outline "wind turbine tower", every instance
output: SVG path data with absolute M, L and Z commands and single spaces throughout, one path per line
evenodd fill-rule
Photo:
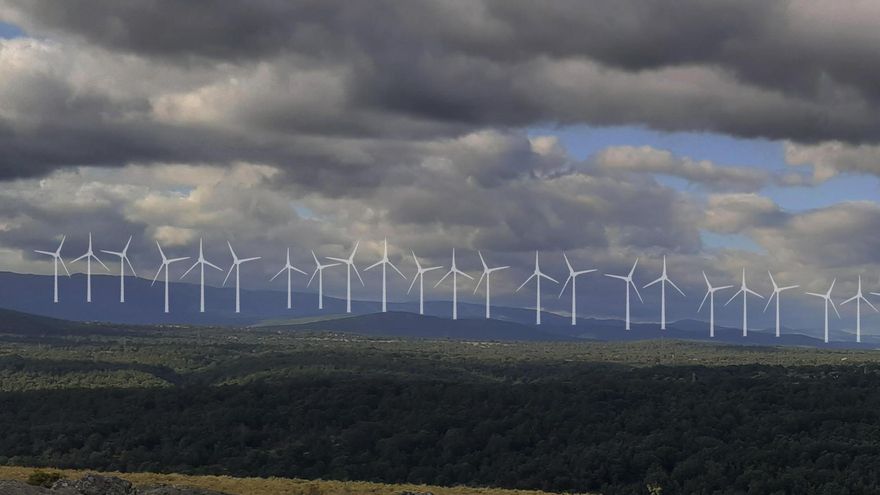
M 663 260 L 663 265 L 662 272 L 659 278 L 642 287 L 646 288 L 659 283 L 661 286 L 661 323 L 660 330 L 666 330 L 666 311 L 665 294 L 666 292 L 665 287 L 667 282 L 683 296 L 686 296 L 681 289 L 677 287 L 667 275 L 667 269 L 666 258 L 664 255 Z
M 576 297 L 576 280 L 578 276 L 597 271 L 596 269 L 583 270 L 579 271 L 575 271 L 565 253 L 563 253 L 564 260 L 569 271 L 569 276 L 565 281 L 558 297 L 561 297 L 570 281 L 571 283 L 571 324 L 572 326 L 576 325 L 577 314 Z
M 469 279 L 473 280 L 473 277 L 458 269 L 455 260 L 455 250 L 453 247 L 452 255 L 451 269 L 435 284 L 435 288 L 438 286 L 451 274 L 453 283 L 453 320 L 457 320 L 457 275 L 461 275 Z
M 485 261 L 485 260 L 480 251 L 477 251 L 483 268 L 483 272 L 478 280 L 474 290 L 475 295 L 484 278 L 486 282 L 485 299 L 485 318 L 489 319 L 491 315 L 490 310 L 490 292 L 491 284 L 490 282 L 491 274 L 495 272 L 510 268 L 509 266 L 501 266 L 489 268 Z
M 823 294 L 810 292 L 806 292 L 806 294 L 824 299 L 824 342 L 829 343 L 829 318 L 828 308 L 829 303 L 839 318 L 841 317 L 831 297 L 831 293 L 836 282 L 835 278 L 827 292 Z
M 748 329 L 747 322 L 748 322 L 747 315 L 747 296 L 750 294 L 763 299 L 763 296 L 748 288 L 746 284 L 745 269 L 744 267 L 742 270 L 742 279 L 740 288 L 725 304 L 725 306 L 734 300 L 737 296 L 742 295 L 743 303 L 743 314 L 742 321 L 743 337 L 746 337 Z
M 771 273 L 767 271 L 773 286 L 773 291 L 769 297 L 765 306 L 764 311 L 765 313 L 771 302 L 775 299 L 775 336 L 780 338 L 780 298 L 781 292 L 799 287 L 798 285 L 779 287 Z
M 382 269 L 382 313 L 387 312 L 386 271 L 386 267 L 389 266 L 403 278 L 406 279 L 405 275 L 388 259 L 388 251 L 387 238 L 385 238 L 384 243 L 383 256 L 379 261 L 365 268 L 365 272 L 381 265 Z
M 92 236 L 90 231 L 89 236 L 88 250 L 81 256 L 73 260 L 74 263 L 84 259 L 86 260 L 87 268 L 87 295 L 86 300 L 89 304 L 91 301 L 91 260 L 93 259 L 103 266 L 109 272 L 109 268 L 94 254 L 92 244 Z
M 173 263 L 189 259 L 189 257 L 183 257 L 168 259 L 157 240 L 157 245 L 162 261 L 152 282 L 151 287 L 155 282 L 164 269 L 164 312 L 169 314 L 169 265 Z
M 233 258 L 233 262 L 226 276 L 222 285 L 224 286 L 234 269 L 236 275 L 235 284 L 235 313 L 240 313 L 240 265 L 244 263 L 260 259 L 260 257 L 254 257 L 239 259 L 228 240 L 227 242 L 230 252 Z
M 860 303 L 863 301 L 871 307 L 876 313 L 878 310 L 874 305 L 863 296 L 862 289 L 861 277 L 859 274 L 858 283 L 858 291 L 854 296 L 842 302 L 841 304 L 846 304 L 852 301 L 856 301 L 857 329 L 857 342 L 861 343 L 861 320 Z
M 346 304 L 346 312 L 351 314 L 351 273 L 353 269 L 363 287 L 364 283 L 354 263 L 354 259 L 359 245 L 359 241 L 357 241 L 349 257 L 347 258 L 342 258 L 328 257 L 328 259 L 347 265 L 347 282 L 346 295 L 347 299 Z
M 710 337 L 714 338 L 715 334 L 714 315 L 714 298 L 715 292 L 733 287 L 730 285 L 713 287 L 704 271 L 702 273 L 707 286 L 707 291 L 698 309 L 698 313 L 700 312 L 708 297 L 709 302 L 710 324 Z
M 193 270 L 196 266 L 200 266 L 200 312 L 205 313 L 205 266 L 211 267 L 219 271 L 223 270 L 219 267 L 206 260 L 203 253 L 203 241 L 200 237 L 199 252 L 197 260 L 180 278 L 182 279 Z
M 535 267 L 533 273 L 517 289 L 517 292 L 525 286 L 530 281 L 534 278 L 536 281 L 536 325 L 541 325 L 541 279 L 544 278 L 558 284 L 558 281 L 540 271 L 539 264 L 539 255 L 537 250 L 535 253 Z
M 316 267 L 307 284 L 308 288 L 317 274 L 318 278 L 318 309 L 323 309 L 323 271 L 324 269 L 339 265 L 339 263 L 333 263 L 321 264 L 313 249 L 311 253 L 315 262 Z
M 625 319 L 625 330 L 630 330 L 630 289 L 634 290 L 642 304 L 643 300 L 633 279 L 634 272 L 639 261 L 637 257 L 630 271 L 626 276 L 621 275 L 607 274 L 606 272 L 605 276 L 625 281 L 626 287 L 626 301 L 625 308 L 626 306 Z
M 288 246 L 286 254 L 286 263 L 282 269 L 269 280 L 272 281 L 286 271 L 287 273 L 287 309 L 292 309 L 291 288 L 292 290 L 291 277 L 291 272 L 295 271 L 303 275 L 307 275 L 307 273 L 293 266 L 290 261 L 290 250 Z
M 417 271 L 406 294 L 410 293 L 417 279 L 420 285 L 419 292 L 419 314 L 424 315 L 424 300 L 423 296 L 424 292 L 424 274 L 428 272 L 442 268 L 441 266 L 426 267 L 422 267 L 413 250 L 412 255 L 416 265 Z
M 67 236 L 63 236 L 58 246 L 54 252 L 39 250 L 35 250 L 35 252 L 41 254 L 53 257 L 54 284 L 53 295 L 53 302 L 57 304 L 59 300 L 58 293 L 58 267 L 59 261 L 69 278 L 70 274 L 60 253 Z
M 119 257 L 120 259 L 120 303 L 125 303 L 125 286 L 124 282 L 125 278 L 125 266 L 127 264 L 133 276 L 137 276 L 135 271 L 127 255 L 130 244 L 132 240 L 132 236 L 130 236 L 122 251 L 117 252 L 106 250 L 101 250 L 101 252 Z

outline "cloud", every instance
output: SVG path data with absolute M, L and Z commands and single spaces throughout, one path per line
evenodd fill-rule
M 852 145 L 837 141 L 830 141 L 812 145 L 808 145 L 786 142 L 784 147 L 785 159 L 788 164 L 796 166 L 813 166 L 813 182 L 818 183 L 823 182 L 841 173 L 855 173 L 880 175 L 880 146 L 874 145 Z

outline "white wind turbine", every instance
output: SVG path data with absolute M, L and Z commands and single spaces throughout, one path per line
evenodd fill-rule
M 408 295 L 411 291 L 416 281 L 419 280 L 419 314 L 424 315 L 424 300 L 423 296 L 424 292 L 424 274 L 428 272 L 442 268 L 442 266 L 422 267 L 413 250 L 412 255 L 417 267 L 417 271 L 407 292 Z
M 151 284 L 152 287 L 164 269 L 164 312 L 169 314 L 169 265 L 173 263 L 189 259 L 189 257 L 183 257 L 167 259 L 158 241 L 156 242 L 161 257 L 162 262 Z
M 569 261 L 566 254 L 563 253 L 564 260 L 569 271 L 569 275 L 564 284 L 560 292 L 559 297 L 561 297 L 570 281 L 571 283 L 571 291 L 572 295 L 571 302 L 571 324 L 572 326 L 576 325 L 577 312 L 576 301 L 576 280 L 578 276 L 597 271 L 596 269 L 583 270 L 579 271 L 575 271 Z
M 109 268 L 94 254 L 92 244 L 92 236 L 89 232 L 89 239 L 88 250 L 81 256 L 73 260 L 74 263 L 84 259 L 86 260 L 87 268 L 87 302 L 91 303 L 91 260 L 93 259 L 103 266 L 109 272 Z
M 861 318 L 860 303 L 863 301 L 871 307 L 876 313 L 878 310 L 874 305 L 863 296 L 862 289 L 861 277 L 859 274 L 858 283 L 858 289 L 857 294 L 841 303 L 842 304 L 846 304 L 852 301 L 856 301 L 857 329 L 857 342 L 861 343 Z
M 307 275 L 307 273 L 297 268 L 291 264 L 290 259 L 290 250 L 288 246 L 286 254 L 286 262 L 283 268 L 269 280 L 272 281 L 286 271 L 287 273 L 287 309 L 292 309 L 291 291 L 292 287 L 291 282 L 291 272 L 295 271 L 303 275 Z
M 457 275 L 461 275 L 469 279 L 473 280 L 473 277 L 458 269 L 455 260 L 455 250 L 453 247 L 452 254 L 452 261 L 450 270 L 435 284 L 435 288 L 438 286 L 451 274 L 453 283 L 453 320 L 457 320 Z
M 533 272 L 516 291 L 518 292 L 521 289 L 530 281 L 534 278 L 536 281 L 536 325 L 541 325 L 541 278 L 544 278 L 558 284 L 558 281 L 540 271 L 539 264 L 539 259 L 538 250 L 535 253 L 535 267 Z
M 509 266 L 501 266 L 489 268 L 484 259 L 480 251 L 477 251 L 483 268 L 483 272 L 478 280 L 474 290 L 475 295 L 484 278 L 486 282 L 485 299 L 485 318 L 489 319 L 491 314 L 490 311 L 490 290 L 491 284 L 490 282 L 491 274 L 495 272 L 510 268 Z
M 382 313 L 387 312 L 386 271 L 386 266 L 390 266 L 394 270 L 403 278 L 406 278 L 404 274 L 388 259 L 388 250 L 387 239 L 385 237 L 383 254 L 382 258 L 377 262 L 365 268 L 365 272 L 381 265 L 382 269 Z
M 240 265 L 244 263 L 260 259 L 262 257 L 238 258 L 229 241 L 227 242 L 230 252 L 233 258 L 233 262 L 222 284 L 224 287 L 234 269 L 236 275 L 235 284 L 235 313 L 240 313 Z
M 70 272 L 68 270 L 60 253 L 67 236 L 63 236 L 58 246 L 54 252 L 39 250 L 34 250 L 37 253 L 53 257 L 54 284 L 53 299 L 54 304 L 59 302 L 58 294 L 58 267 L 59 261 L 64 269 L 68 276 L 70 276 Z
M 763 299 L 763 296 L 752 290 L 746 287 L 745 269 L 743 266 L 742 273 L 742 279 L 740 288 L 725 304 L 725 306 L 734 300 L 737 296 L 742 295 L 743 303 L 743 317 L 742 321 L 743 337 L 747 336 L 748 329 L 747 322 L 747 296 L 750 294 Z
M 702 273 L 707 286 L 707 291 L 698 309 L 698 313 L 700 312 L 708 297 L 709 302 L 710 322 L 710 338 L 715 336 L 714 328 L 715 330 L 714 319 L 714 298 L 715 292 L 733 287 L 729 285 L 713 287 L 704 271 Z
M 686 296 L 681 289 L 677 287 L 667 275 L 666 255 L 663 258 L 663 265 L 662 272 L 659 278 L 647 284 L 642 288 L 646 288 L 658 283 L 661 283 L 661 323 L 660 330 L 666 330 L 666 319 L 665 286 L 667 282 L 683 296 Z
M 363 280 L 360 275 L 354 262 L 354 258 L 356 254 L 359 245 L 359 241 L 357 241 L 349 257 L 347 258 L 340 258 L 330 257 L 326 258 L 346 265 L 347 269 L 347 286 L 346 293 L 347 297 L 346 308 L 346 313 L 351 313 L 351 274 L 352 268 L 363 286 L 364 284 Z
M 829 319 L 828 308 L 829 302 L 839 318 L 841 317 L 831 297 L 831 293 L 836 282 L 836 277 L 832 282 L 832 283 L 827 292 L 823 294 L 810 292 L 806 292 L 806 294 L 824 299 L 824 342 L 829 343 Z
M 197 260 L 180 278 L 182 279 L 197 266 L 200 266 L 200 312 L 204 313 L 205 309 L 205 266 L 209 266 L 219 271 L 222 271 L 222 269 L 206 260 L 203 253 L 203 242 L 200 237 L 199 252 Z
M 771 273 L 767 271 L 773 286 L 773 291 L 769 297 L 765 306 L 764 311 L 765 313 L 774 297 L 776 302 L 775 307 L 775 336 L 780 338 L 780 296 L 781 292 L 799 287 L 798 285 L 779 287 Z
M 127 252 L 133 236 L 130 236 L 123 249 L 118 252 L 107 250 L 101 250 L 101 252 L 119 257 L 120 259 L 120 303 L 125 303 L 125 287 L 124 283 L 125 277 L 125 268 L 126 263 L 130 269 L 133 276 L 137 276 L 135 271 L 127 255 Z
M 323 271 L 324 269 L 339 265 L 339 263 L 333 263 L 321 264 L 313 249 L 311 253 L 315 262 L 316 267 L 307 284 L 308 288 L 317 274 L 318 278 L 318 309 L 323 309 Z
M 634 272 L 639 261 L 637 257 L 630 271 L 626 276 L 610 274 L 605 273 L 605 276 L 612 278 L 623 280 L 626 285 L 626 301 L 625 324 L 625 330 L 630 330 L 630 288 L 632 288 L 643 304 L 643 300 L 633 279 Z

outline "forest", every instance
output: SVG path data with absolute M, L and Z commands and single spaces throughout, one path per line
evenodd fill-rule
M 672 341 L 620 343 L 508 343 L 375 339 L 330 333 L 293 335 L 274 331 L 187 328 L 181 327 L 55 334 L 6 331 L 0 342 L 0 465 L 260 476 L 484 486 L 614 494 L 655 493 L 867 494 L 880 492 L 880 356 L 871 352 L 713 345 Z

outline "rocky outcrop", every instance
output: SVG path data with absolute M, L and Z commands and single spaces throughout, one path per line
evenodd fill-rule
M 104 476 L 93 474 L 89 474 L 77 480 L 61 479 L 54 483 L 51 488 L 32 486 L 22 482 L 0 480 L 0 495 L 229 495 L 219 492 L 187 487 L 181 487 L 166 485 L 152 485 L 140 488 L 136 488 L 129 482 L 121 478 Z

